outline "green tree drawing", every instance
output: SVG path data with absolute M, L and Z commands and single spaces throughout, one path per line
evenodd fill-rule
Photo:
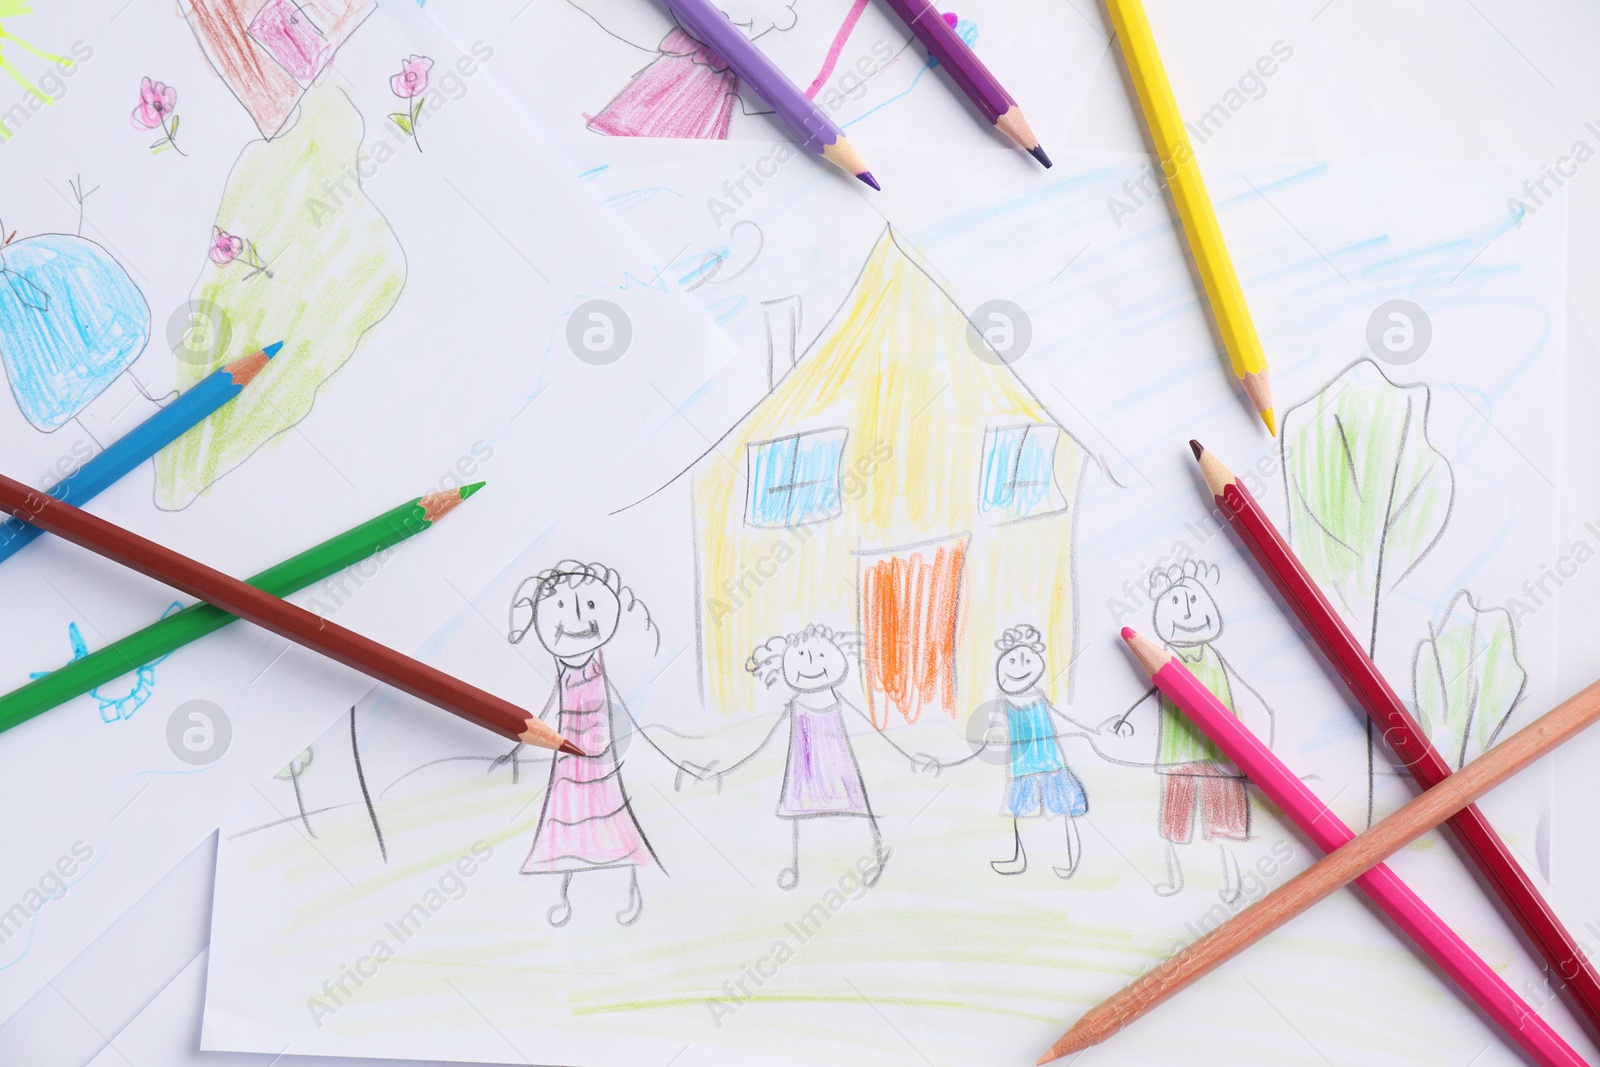
M 1437 543 L 1448 521 L 1454 488 L 1450 465 L 1427 438 L 1430 393 L 1424 384 L 1395 385 L 1368 359 L 1353 364 L 1317 393 L 1293 408 L 1285 415 L 1281 446 L 1288 500 L 1288 538 L 1293 549 L 1371 655 L 1375 656 L 1383 601 Z M 1368 781 L 1368 825 L 1372 823 L 1375 774 L 1375 732 L 1370 720 L 1367 725 Z
M 1438 626 L 1430 625 L 1429 636 L 1418 644 L 1413 663 L 1414 693 L 1420 721 L 1432 741 L 1453 768 L 1457 770 L 1492 746 L 1504 729 L 1526 690 L 1527 675 L 1519 658 L 1510 613 L 1503 607 L 1479 608 L 1466 589 L 1456 592 Z

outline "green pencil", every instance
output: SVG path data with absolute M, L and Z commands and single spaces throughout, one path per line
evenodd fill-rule
M 236 616 L 204 603 L 197 603 L 0 697 L 0 732 L 145 665 L 236 620 Z M 416 498 L 247 579 L 248 584 L 281 598 L 360 562 L 423 531 L 483 486 L 481 482 L 465 487 Z

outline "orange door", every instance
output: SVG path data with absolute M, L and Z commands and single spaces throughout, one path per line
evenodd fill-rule
M 966 540 L 956 539 L 863 559 L 861 578 L 862 627 L 867 697 L 873 721 L 881 729 L 887 725 L 891 709 L 899 711 L 906 721 L 916 721 L 926 705 L 940 708 L 955 716 L 955 646 Z

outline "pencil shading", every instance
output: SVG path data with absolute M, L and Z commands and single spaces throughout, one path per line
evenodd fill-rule
M 1431 392 L 1424 384 L 1396 385 L 1369 359 L 1352 364 L 1312 396 L 1286 412 L 1280 445 L 1288 504 L 1287 539 L 1293 551 L 1363 642 L 1368 658 L 1376 658 L 1383 605 L 1398 585 L 1440 541 L 1449 520 L 1454 496 L 1454 476 L 1449 464 L 1428 437 Z M 1367 726 L 1368 825 L 1374 820 L 1378 738 L 1370 721 Z
M 378 7 L 376 0 L 321 0 L 313 5 L 284 0 L 195 0 L 182 11 L 210 66 L 249 113 L 263 137 L 277 137 L 312 84 L 333 59 L 339 47 Z
M 59 429 L 84 409 L 140 357 L 149 339 L 150 311 L 143 293 L 116 259 L 99 244 L 74 234 L 47 233 L 5 242 L 0 260 L 0 355 L 13 397 L 31 426 L 46 433 Z
M 173 355 L 180 388 L 199 380 L 223 361 L 229 337 L 282 338 L 295 359 L 274 362 L 245 395 L 209 417 L 199 431 L 177 441 L 157 458 L 156 504 L 163 509 L 179 510 L 272 439 L 308 417 L 320 389 L 360 348 L 368 332 L 391 312 L 404 288 L 407 270 L 403 250 L 387 220 L 361 187 L 358 162 L 366 127 L 358 110 L 335 81 L 320 81 L 299 100 L 300 119 L 277 139 L 254 141 L 244 148 L 224 190 L 215 224 L 222 232 L 246 238 L 272 268 L 271 276 L 207 258 L 191 307 L 198 335 L 207 338 L 207 347 L 197 352 L 181 346 Z M 304 190 L 304 197 L 283 194 L 288 189 Z
M 703 653 L 701 676 L 710 706 L 724 713 L 751 705 L 759 693 L 740 667 L 758 642 L 811 620 L 838 620 L 861 631 L 866 708 L 878 726 L 977 707 L 992 696 L 993 642 L 1013 618 L 1031 617 L 1063 665 L 1043 686 L 1052 701 L 1067 703 L 1075 639 L 1072 537 L 1087 452 L 1008 364 L 995 353 L 897 234 L 886 230 L 832 320 L 716 448 L 736 464 L 708 454 L 691 467 L 699 581 L 697 608 Z
M 1494 744 L 1523 700 L 1527 687 L 1527 675 L 1518 657 L 1516 635 L 1509 610 L 1502 607 L 1481 608 L 1464 588 L 1452 598 L 1441 620 L 1417 646 L 1413 662 L 1414 694 L 1419 720 L 1432 743 L 1446 757 L 1452 770 L 1459 770 Z

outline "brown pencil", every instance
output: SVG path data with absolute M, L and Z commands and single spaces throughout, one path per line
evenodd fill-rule
M 1474 801 L 1600 719 L 1600 682 L 1596 682 L 1515 734 L 1262 899 L 1089 1011 L 1036 1062 L 1041 1065 L 1097 1044 L 1352 881 Z
M 544 748 L 585 755 L 552 728 L 515 705 L 263 591 L 0 474 L 0 509 L 30 524 L 198 598 L 218 608 L 511 739 Z

